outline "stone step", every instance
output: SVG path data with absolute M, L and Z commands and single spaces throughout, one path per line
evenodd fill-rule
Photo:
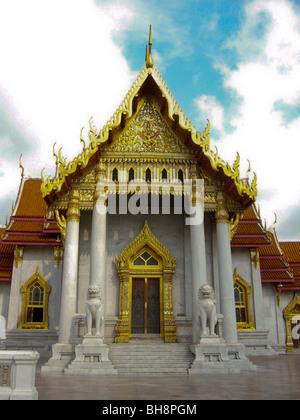
M 132 334 L 132 335 L 129 340 L 129 343 L 127 344 L 136 343 L 147 343 L 151 344 L 156 343 L 164 343 L 164 338 L 159 335 L 161 334 Z
M 185 360 L 186 358 L 190 356 L 190 354 L 189 353 L 181 354 L 169 354 L 159 353 L 155 354 L 147 353 L 133 353 L 129 354 L 110 352 L 109 355 L 110 359 L 112 357 L 116 359 L 127 360 L 147 359 L 152 360 L 176 360 L 181 359 Z
M 190 358 L 190 354 L 180 355 L 172 355 L 174 356 L 167 355 L 163 355 L 163 354 L 156 356 L 148 354 L 136 354 L 134 355 L 122 354 L 109 353 L 109 358 L 124 360 L 133 361 L 144 360 L 155 361 L 164 360 L 162 361 L 179 360 L 186 360 Z
M 162 354 L 167 356 L 170 355 L 185 355 L 190 353 L 190 351 L 182 349 L 183 350 L 175 350 L 175 349 L 171 351 L 167 350 L 155 349 L 148 349 L 146 350 L 137 348 L 133 349 L 123 350 L 125 349 L 115 349 L 110 347 L 110 352 L 115 354 L 124 355 L 132 355 L 140 353 L 141 354 L 158 355 Z
M 164 371 L 160 370 L 161 371 L 153 370 L 146 370 L 148 371 L 136 370 L 136 371 L 132 369 L 128 370 L 120 370 L 119 373 L 120 376 L 171 376 L 179 376 L 188 375 L 188 371 L 187 369 L 175 370 L 168 370 Z
M 113 356 L 109 358 L 114 365 L 126 365 L 124 364 L 132 365 L 141 365 L 146 364 L 157 365 L 161 364 L 166 365 L 170 365 L 179 364 L 190 363 L 194 359 L 189 357 L 182 359 L 159 359 L 161 360 L 155 359 L 146 358 L 132 359 L 124 359 L 122 360 Z
M 151 341 L 148 343 L 144 342 L 125 344 L 110 344 L 109 358 L 114 366 L 118 371 L 118 375 L 187 375 L 190 367 L 194 359 L 193 355 L 190 351 L 188 345 L 184 344 L 174 344 L 155 342 Z
M 189 351 L 188 346 L 179 344 L 178 345 L 174 344 L 165 344 L 151 345 L 153 344 L 147 345 L 139 344 L 135 345 L 131 344 L 132 345 L 122 344 L 109 344 L 110 349 L 112 350 L 128 352 L 141 351 L 164 352 L 162 353 L 173 352 L 185 352 Z
M 112 353 L 109 354 L 109 358 L 112 359 L 118 360 L 119 359 L 125 361 L 125 360 L 130 361 L 137 361 L 141 360 L 141 361 L 145 360 L 152 361 L 157 361 L 162 360 L 167 362 L 170 361 L 182 360 L 183 361 L 191 358 L 189 357 L 192 357 L 188 354 L 182 355 L 166 355 L 162 354 L 157 356 L 149 354 L 134 354 L 130 355 L 126 354 L 116 354 L 112 352 Z

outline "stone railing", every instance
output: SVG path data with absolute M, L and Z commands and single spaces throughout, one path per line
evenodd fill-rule
M 0 352 L 0 400 L 34 400 L 38 399 L 38 393 L 35 387 L 35 381 L 36 365 L 39 357 L 39 353 L 35 351 L 11 351 L 5 350 Z

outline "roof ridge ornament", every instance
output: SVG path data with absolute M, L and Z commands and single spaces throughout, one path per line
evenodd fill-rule
M 148 47 L 146 43 L 146 47 L 145 62 L 147 68 L 151 68 L 154 66 L 154 62 L 152 56 L 152 31 L 151 24 L 149 30 L 149 34 Z
M 23 179 L 24 175 L 24 168 L 22 164 L 22 153 L 19 158 L 19 167 L 21 170 L 21 179 Z

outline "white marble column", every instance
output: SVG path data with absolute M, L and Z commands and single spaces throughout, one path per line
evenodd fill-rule
M 195 168 L 191 168 L 191 172 L 190 174 L 192 181 L 192 201 L 190 211 L 191 217 L 186 219 L 186 223 L 190 225 L 191 249 L 192 284 L 192 326 L 193 344 L 199 344 L 200 338 L 200 326 L 198 297 L 199 289 L 202 285 L 207 283 L 206 257 L 205 242 L 203 195 L 203 191 L 197 185 L 197 174 Z
M 22 313 L 22 297 L 20 292 L 22 285 L 22 264 L 24 247 L 20 247 L 16 246 L 14 252 L 14 261 L 13 268 L 11 285 L 10 294 L 8 315 L 7 324 L 6 326 L 7 330 L 12 330 L 18 328 L 18 323 L 20 316 L 21 311 Z
M 255 319 L 255 325 L 257 330 L 265 330 L 264 303 L 263 304 L 262 286 L 260 269 L 259 252 L 258 248 L 250 250 L 251 266 L 252 280 L 253 300 Z
M 104 183 L 100 182 L 105 179 L 106 171 L 104 164 L 100 163 L 98 170 L 97 177 L 98 181 L 94 195 L 94 204 L 92 218 L 91 250 L 90 271 L 90 285 L 95 284 L 99 286 L 101 290 L 102 298 L 104 298 L 105 290 L 106 264 L 106 226 L 107 220 L 106 195 L 104 192 Z M 104 338 L 104 322 L 101 325 L 101 334 Z M 104 318 L 104 301 L 103 299 L 102 310 L 102 315 Z
M 61 296 L 61 305 L 60 316 L 59 335 L 58 342 L 66 344 L 70 342 L 72 323 L 72 318 L 76 312 L 77 298 L 77 285 L 78 263 L 79 231 L 80 220 L 79 199 L 79 191 L 76 189 L 70 191 L 70 198 L 67 213 L 66 230 L 63 265 L 63 274 Z
M 198 344 L 200 339 L 199 308 L 198 299 L 198 295 L 199 289 L 202 285 L 207 283 L 206 260 L 205 244 L 204 223 L 204 218 L 202 223 L 190 226 L 191 243 L 192 273 L 192 315 L 193 337 L 193 343 Z
M 229 220 L 228 213 L 226 208 L 225 193 L 220 191 L 217 195 L 216 227 L 217 237 L 218 265 L 219 270 L 220 310 L 224 318 L 223 323 L 223 337 L 227 343 L 237 343 L 237 332 L 235 310 L 232 264 L 231 249 L 229 231 Z
M 203 181 L 198 179 L 197 174 L 196 167 L 192 167 L 190 171 L 190 176 L 192 181 L 191 185 L 191 194 L 190 213 L 191 217 L 186 219 L 186 224 L 190 225 L 191 249 L 192 285 L 192 326 L 193 344 L 199 344 L 200 338 L 200 327 L 198 295 L 199 289 L 202 285 L 207 283 L 206 255 L 205 244 L 204 213 L 204 185 Z

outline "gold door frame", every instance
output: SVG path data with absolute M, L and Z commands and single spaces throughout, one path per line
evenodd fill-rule
M 293 299 L 290 303 L 285 309 L 283 312 L 284 320 L 285 318 L 286 334 L 286 352 L 288 353 L 292 353 L 294 352 L 292 336 L 291 324 L 292 318 L 296 316 L 300 316 L 300 301 L 297 296 L 296 291 Z
M 164 338 L 165 342 L 177 342 L 176 333 L 176 328 L 173 305 L 173 278 L 176 267 L 176 258 L 172 258 L 170 253 L 152 233 L 149 228 L 147 221 L 145 221 L 143 229 L 137 237 L 124 249 L 119 258 L 116 258 L 116 265 L 120 280 L 119 317 L 116 327 L 117 336 L 114 342 L 121 343 L 127 343 L 131 334 L 131 292 L 132 288 L 131 281 L 132 277 L 161 277 L 161 283 L 160 287 L 161 293 L 160 297 L 161 307 L 161 334 Z M 158 266 L 144 267 L 134 266 L 133 262 L 145 249 L 159 261 Z

